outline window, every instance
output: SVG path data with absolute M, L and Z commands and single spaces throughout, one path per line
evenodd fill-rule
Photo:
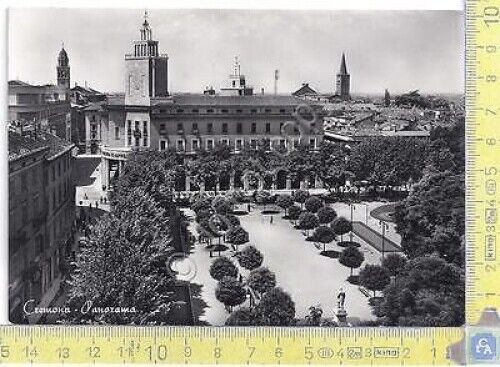
M 270 123 L 266 123 L 265 127 L 265 131 L 266 133 L 270 133 L 271 131 L 271 125 Z
M 214 147 L 214 140 L 212 139 L 207 139 L 206 144 L 206 149 L 208 150 L 212 150 Z
M 228 138 L 222 138 L 221 140 L 221 144 L 227 146 L 229 146 L 230 142 Z
M 195 151 L 199 150 L 199 140 L 197 139 L 193 139 L 192 142 L 192 150 Z
M 251 113 L 253 114 L 257 113 L 257 109 L 251 109 Z
M 309 144 L 310 148 L 315 149 L 316 149 L 316 138 L 310 138 L 309 140 Z
M 207 132 L 208 134 L 212 134 L 213 132 L 213 123 L 208 123 L 207 126 Z
M 131 146 L 132 144 L 132 124 L 131 120 L 127 120 L 127 142 L 128 146 Z
M 241 109 L 237 109 L 236 112 L 240 114 L 243 112 Z
M 255 139 L 251 139 L 250 142 L 250 148 L 256 150 L 257 148 L 257 140 Z
M 177 109 L 177 113 L 182 113 L 185 111 L 182 109 Z
M 238 152 L 242 150 L 243 142 L 243 140 L 241 139 L 236 139 L 235 142 L 235 151 Z
M 213 113 L 214 112 L 213 109 L 207 109 L 207 113 Z
M 164 151 L 166 150 L 168 146 L 168 142 L 165 140 L 160 140 L 159 143 L 159 149 L 160 151 Z
M 286 112 L 286 110 L 285 109 L 281 109 L 279 110 L 281 114 L 285 114 Z
M 239 122 L 237 124 L 237 133 L 240 134 L 242 133 L 242 124 L 243 123 Z
M 95 132 L 96 130 L 97 132 L 97 125 L 95 124 L 91 124 L 91 131 Z
M 195 121 L 193 124 L 192 122 L 192 133 L 194 134 L 198 134 L 198 125 Z
M 294 138 L 293 143 L 293 148 L 296 149 L 299 147 L 299 140 L 295 140 Z
M 200 111 L 197 109 L 192 109 L 192 113 L 197 113 Z
M 120 128 L 117 126 L 115 126 L 115 139 L 118 140 L 120 139 Z
M 222 126 L 222 133 L 226 134 L 228 131 L 228 125 L 227 123 L 223 123 Z
M 147 121 L 143 121 L 143 146 L 147 147 L 148 145 L 149 147 L 148 136 L 148 123 Z
M 222 109 L 221 112 L 224 113 L 228 113 L 228 110 L 226 109 Z
M 268 108 L 266 109 L 265 110 L 266 113 L 271 113 L 271 109 Z
M 161 134 L 166 134 L 166 124 L 164 123 L 160 123 L 159 128 L 160 135 Z
M 252 123 L 251 126 L 251 133 L 256 133 L 256 123 Z
M 178 139 L 177 142 L 177 151 L 183 152 L 184 150 L 185 152 L 185 144 L 184 140 L 180 139 Z
M 177 133 L 179 134 L 183 134 L 184 132 L 183 125 L 182 123 L 178 123 L 177 126 Z

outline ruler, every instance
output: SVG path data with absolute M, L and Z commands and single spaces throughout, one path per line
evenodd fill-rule
M 500 254 L 497 250 L 497 243 L 500 239 L 500 226 L 497 222 L 500 199 L 500 39 L 500 0 L 468 0 L 467 4 L 466 17 L 466 108 L 467 112 L 466 123 L 467 165 L 466 184 L 467 188 L 466 199 L 466 240 L 467 244 L 466 257 L 467 262 L 466 285 L 466 317 L 468 325 L 477 325 L 484 310 L 494 308 L 500 311 Z
M 125 363 L 150 364 L 154 363 L 177 364 L 331 364 L 428 365 L 448 365 L 453 364 L 450 346 L 463 338 L 464 330 L 460 328 L 397 329 L 365 328 L 356 329 L 344 328 L 235 328 L 221 327 L 217 328 L 199 327 L 102 327 L 40 327 L 7 326 L 0 329 L 0 362 L 19 363 Z
M 490 346 L 489 338 L 500 338 L 500 329 L 492 329 L 491 322 L 479 328 L 470 326 L 478 324 L 480 320 L 498 320 L 498 316 L 485 318 L 485 309 L 497 316 L 495 309 L 500 311 L 500 254 L 497 250 L 500 224 L 497 224 L 500 183 L 500 0 L 467 0 L 466 17 L 466 90 L 467 201 L 466 210 L 467 241 L 466 257 L 467 261 L 466 302 L 467 326 L 463 328 L 257 328 L 195 327 L 69 326 L 0 326 L 0 363 L 127 363 L 150 364 L 155 363 L 184 364 L 307 364 L 412 365 L 448 365 L 465 361 L 468 354 L 478 350 L 476 346 Z M 479 355 L 469 359 L 478 362 Z M 496 356 L 488 362 L 498 362 Z

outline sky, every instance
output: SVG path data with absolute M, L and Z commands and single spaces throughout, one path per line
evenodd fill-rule
M 351 93 L 382 93 L 386 87 L 392 94 L 417 89 L 425 93 L 464 93 L 464 37 L 463 14 L 457 11 L 432 11 L 428 10 L 400 11 L 375 10 L 365 11 L 295 10 L 175 10 L 150 9 L 149 21 L 161 52 L 169 55 L 169 88 L 171 92 L 185 92 L 200 93 L 208 84 L 218 88 L 226 83 L 235 56 L 239 57 L 242 73 L 246 75 L 246 82 L 258 91 L 263 87 L 268 92 L 274 91 L 274 70 L 279 69 L 278 92 L 289 94 L 306 82 L 320 93 L 333 93 L 335 88 L 335 75 L 339 69 L 342 51 L 346 54 L 347 68 L 351 76 Z M 84 85 L 86 80 L 90 87 L 105 92 L 124 92 L 125 68 L 124 54 L 132 52 L 132 41 L 138 39 L 144 11 L 140 9 L 125 9 L 13 8 L 8 12 L 8 77 L 36 84 L 55 83 L 57 57 L 63 43 L 69 57 L 71 70 L 71 84 Z

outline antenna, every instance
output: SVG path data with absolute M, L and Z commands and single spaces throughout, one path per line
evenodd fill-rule
M 274 94 L 277 95 L 278 84 L 279 74 L 279 70 L 277 69 L 275 69 L 274 74 Z

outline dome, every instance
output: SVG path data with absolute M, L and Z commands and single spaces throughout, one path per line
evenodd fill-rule
M 64 48 L 63 47 L 59 53 L 58 60 L 59 65 L 62 66 L 67 66 L 69 62 L 69 59 L 67 54 Z

